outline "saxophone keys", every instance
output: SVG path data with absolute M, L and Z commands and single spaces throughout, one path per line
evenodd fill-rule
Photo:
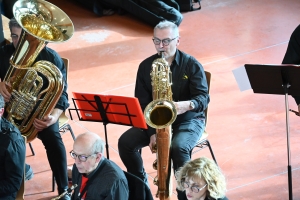
M 153 163 L 152 167 L 153 165 L 153 169 L 157 170 L 157 158 Z
M 153 181 L 154 186 L 155 185 L 158 185 L 158 177 L 156 176 Z

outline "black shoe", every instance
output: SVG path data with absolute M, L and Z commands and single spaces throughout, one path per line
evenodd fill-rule
M 31 165 L 25 164 L 25 181 L 31 180 L 33 178 L 34 174 L 32 168 L 29 166 Z

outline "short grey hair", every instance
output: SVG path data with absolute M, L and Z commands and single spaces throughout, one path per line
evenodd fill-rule
M 99 153 L 103 154 L 104 152 L 104 141 L 99 137 L 97 137 L 97 138 L 93 144 L 92 144 L 91 148 L 91 152 L 94 153 Z
M 179 36 L 179 33 L 178 26 L 174 23 L 170 21 L 165 20 L 160 22 L 154 27 L 154 30 L 159 29 L 165 29 L 169 28 L 173 30 L 171 31 L 177 36 Z
M 13 27 L 19 28 L 22 28 L 19 24 L 15 18 L 11 18 L 9 22 L 9 28 L 11 32 L 12 30 Z
M 5 104 L 5 102 L 3 97 L 0 93 L 0 109 L 3 108 L 4 108 Z

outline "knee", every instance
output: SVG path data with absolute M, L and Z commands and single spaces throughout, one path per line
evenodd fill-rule
M 186 145 L 178 144 L 173 144 L 173 142 L 170 150 L 171 151 L 171 155 L 178 156 L 188 154 L 190 154 L 190 152 L 188 148 L 187 149 Z
M 129 134 L 128 135 L 126 131 L 125 133 L 123 133 L 120 137 L 118 141 L 118 145 L 119 153 L 121 153 L 125 151 L 130 151 L 131 149 L 131 144 L 130 139 L 131 141 L 130 137 L 131 138 Z

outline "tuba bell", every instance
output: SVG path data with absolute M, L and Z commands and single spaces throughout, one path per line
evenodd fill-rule
M 163 52 L 160 52 L 161 57 L 153 61 L 152 65 L 152 69 L 150 74 L 151 78 L 152 89 L 153 97 L 153 101 L 149 103 L 146 107 L 144 111 L 144 116 L 147 124 L 151 127 L 156 129 L 156 144 L 153 148 L 155 151 L 157 159 L 153 162 L 153 168 L 157 170 L 157 176 L 154 180 L 154 184 L 158 186 L 156 197 L 162 200 L 170 200 L 172 193 L 172 165 L 170 157 L 170 147 L 172 134 L 171 129 L 171 125 L 175 120 L 177 115 L 177 111 L 175 106 L 172 100 L 172 93 L 171 89 L 172 81 L 172 74 L 169 67 L 168 63 L 163 56 Z
M 74 32 L 74 27 L 72 22 L 66 14 L 60 9 L 54 5 L 44 0 L 18 0 L 13 7 L 13 13 L 15 18 L 23 30 L 15 51 L 10 60 L 10 66 L 3 81 L 5 82 L 8 90 L 11 94 L 11 99 L 6 105 L 5 109 L 7 114 L 6 118 L 19 129 L 22 134 L 27 137 L 27 143 L 36 138 L 38 132 L 33 125 L 34 118 L 41 119 L 52 111 L 62 93 L 64 85 L 64 79 L 59 69 L 52 63 L 48 61 L 40 61 L 32 65 L 39 53 L 49 42 L 54 43 L 64 42 L 70 39 Z

